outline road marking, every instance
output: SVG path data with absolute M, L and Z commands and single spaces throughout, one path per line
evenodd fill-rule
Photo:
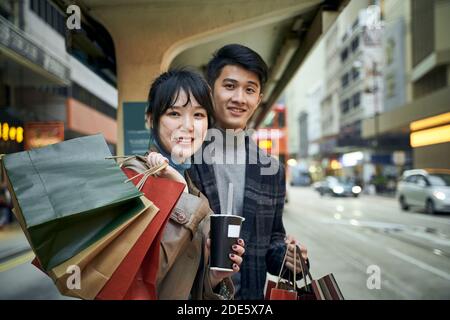
M 31 251 L 28 252 L 10 260 L 0 264 L 0 272 L 3 272 L 13 268 L 17 266 L 32 260 L 34 257 L 35 256 L 33 252 Z
M 350 225 L 360 227 L 369 227 L 377 229 L 389 229 L 402 230 L 406 229 L 406 225 L 394 223 L 381 222 L 377 221 L 369 221 L 353 219 L 347 220 L 338 220 L 327 218 L 320 218 L 319 221 L 323 223 L 331 224 L 335 224 Z
M 436 268 L 421 261 L 415 259 L 394 249 L 390 248 L 388 248 L 388 252 L 393 255 L 420 268 L 434 274 L 447 280 L 450 281 L 450 274 L 446 272 Z

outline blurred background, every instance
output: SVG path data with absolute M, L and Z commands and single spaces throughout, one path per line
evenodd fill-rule
M 245 1 L 185 0 L 0 0 L 0 154 L 23 151 L 90 134 L 102 132 L 113 154 L 145 153 L 148 143 L 148 135 L 143 116 L 150 84 L 159 73 L 171 67 L 190 66 L 202 73 L 213 52 L 227 43 L 242 43 L 259 52 L 269 66 L 269 79 L 262 102 L 251 121 L 255 142 L 285 165 L 288 188 L 284 217 L 286 229 L 308 248 L 313 276 L 318 277 L 333 272 L 347 299 L 450 299 L 450 108 L 450 0 L 249 0 Z M 0 198 L 0 299 L 62 299 L 51 280 L 30 264 L 33 255 L 11 211 L 11 200 L 2 176 Z

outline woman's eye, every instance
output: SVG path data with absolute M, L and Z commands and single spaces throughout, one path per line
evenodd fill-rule
M 253 88 L 247 88 L 247 92 L 251 94 L 256 93 L 256 90 Z
M 171 117 L 180 116 L 180 114 L 179 113 L 175 111 L 172 111 L 168 113 L 168 116 L 173 116 Z
M 232 84 L 225 84 L 225 88 L 230 89 L 234 89 L 234 85 Z
M 194 117 L 199 118 L 205 118 L 206 116 L 206 114 L 204 113 L 196 113 L 195 112 Z

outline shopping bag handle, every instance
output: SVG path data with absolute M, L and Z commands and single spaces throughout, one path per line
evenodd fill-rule
M 166 161 L 162 163 L 146 170 L 124 181 L 124 183 L 128 183 L 129 182 L 140 176 L 142 176 L 141 180 L 136 184 L 137 189 L 140 191 L 147 180 L 148 176 L 154 175 L 163 170 L 169 165 Z M 122 167 L 126 162 L 137 158 L 136 154 L 133 156 L 114 156 L 106 157 L 106 159 L 118 159 L 125 158 L 119 163 L 119 167 Z
M 276 287 L 277 288 L 278 288 L 283 270 L 285 266 L 286 261 L 288 252 L 288 246 L 286 246 L 286 252 L 281 266 L 280 271 L 277 282 Z M 297 284 L 296 283 L 296 257 L 296 252 L 297 246 L 295 246 L 294 249 L 294 290 L 296 291 Z M 303 274 L 303 270 L 302 268 L 302 272 Z
M 307 284 L 307 281 L 306 276 L 308 276 L 312 284 L 313 280 L 313 279 L 308 267 L 307 266 L 305 259 L 302 257 L 300 248 L 296 245 L 299 251 L 299 258 L 301 270 L 305 284 L 305 290 L 308 291 L 309 291 Z

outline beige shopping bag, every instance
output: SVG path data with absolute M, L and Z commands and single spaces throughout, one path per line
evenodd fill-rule
M 144 197 L 141 197 L 143 204 L 142 212 L 136 217 L 131 219 L 116 229 L 110 237 L 102 239 L 65 262 L 51 270 L 49 275 L 54 281 L 59 291 L 64 295 L 85 299 L 94 299 L 112 275 L 119 265 L 150 223 L 159 210 L 152 202 Z M 69 277 L 73 277 L 74 273 L 67 272 L 69 266 L 78 266 L 80 273 L 80 288 L 71 286 Z M 73 267 L 69 270 L 73 271 Z M 67 283 L 69 279 L 69 286 Z

